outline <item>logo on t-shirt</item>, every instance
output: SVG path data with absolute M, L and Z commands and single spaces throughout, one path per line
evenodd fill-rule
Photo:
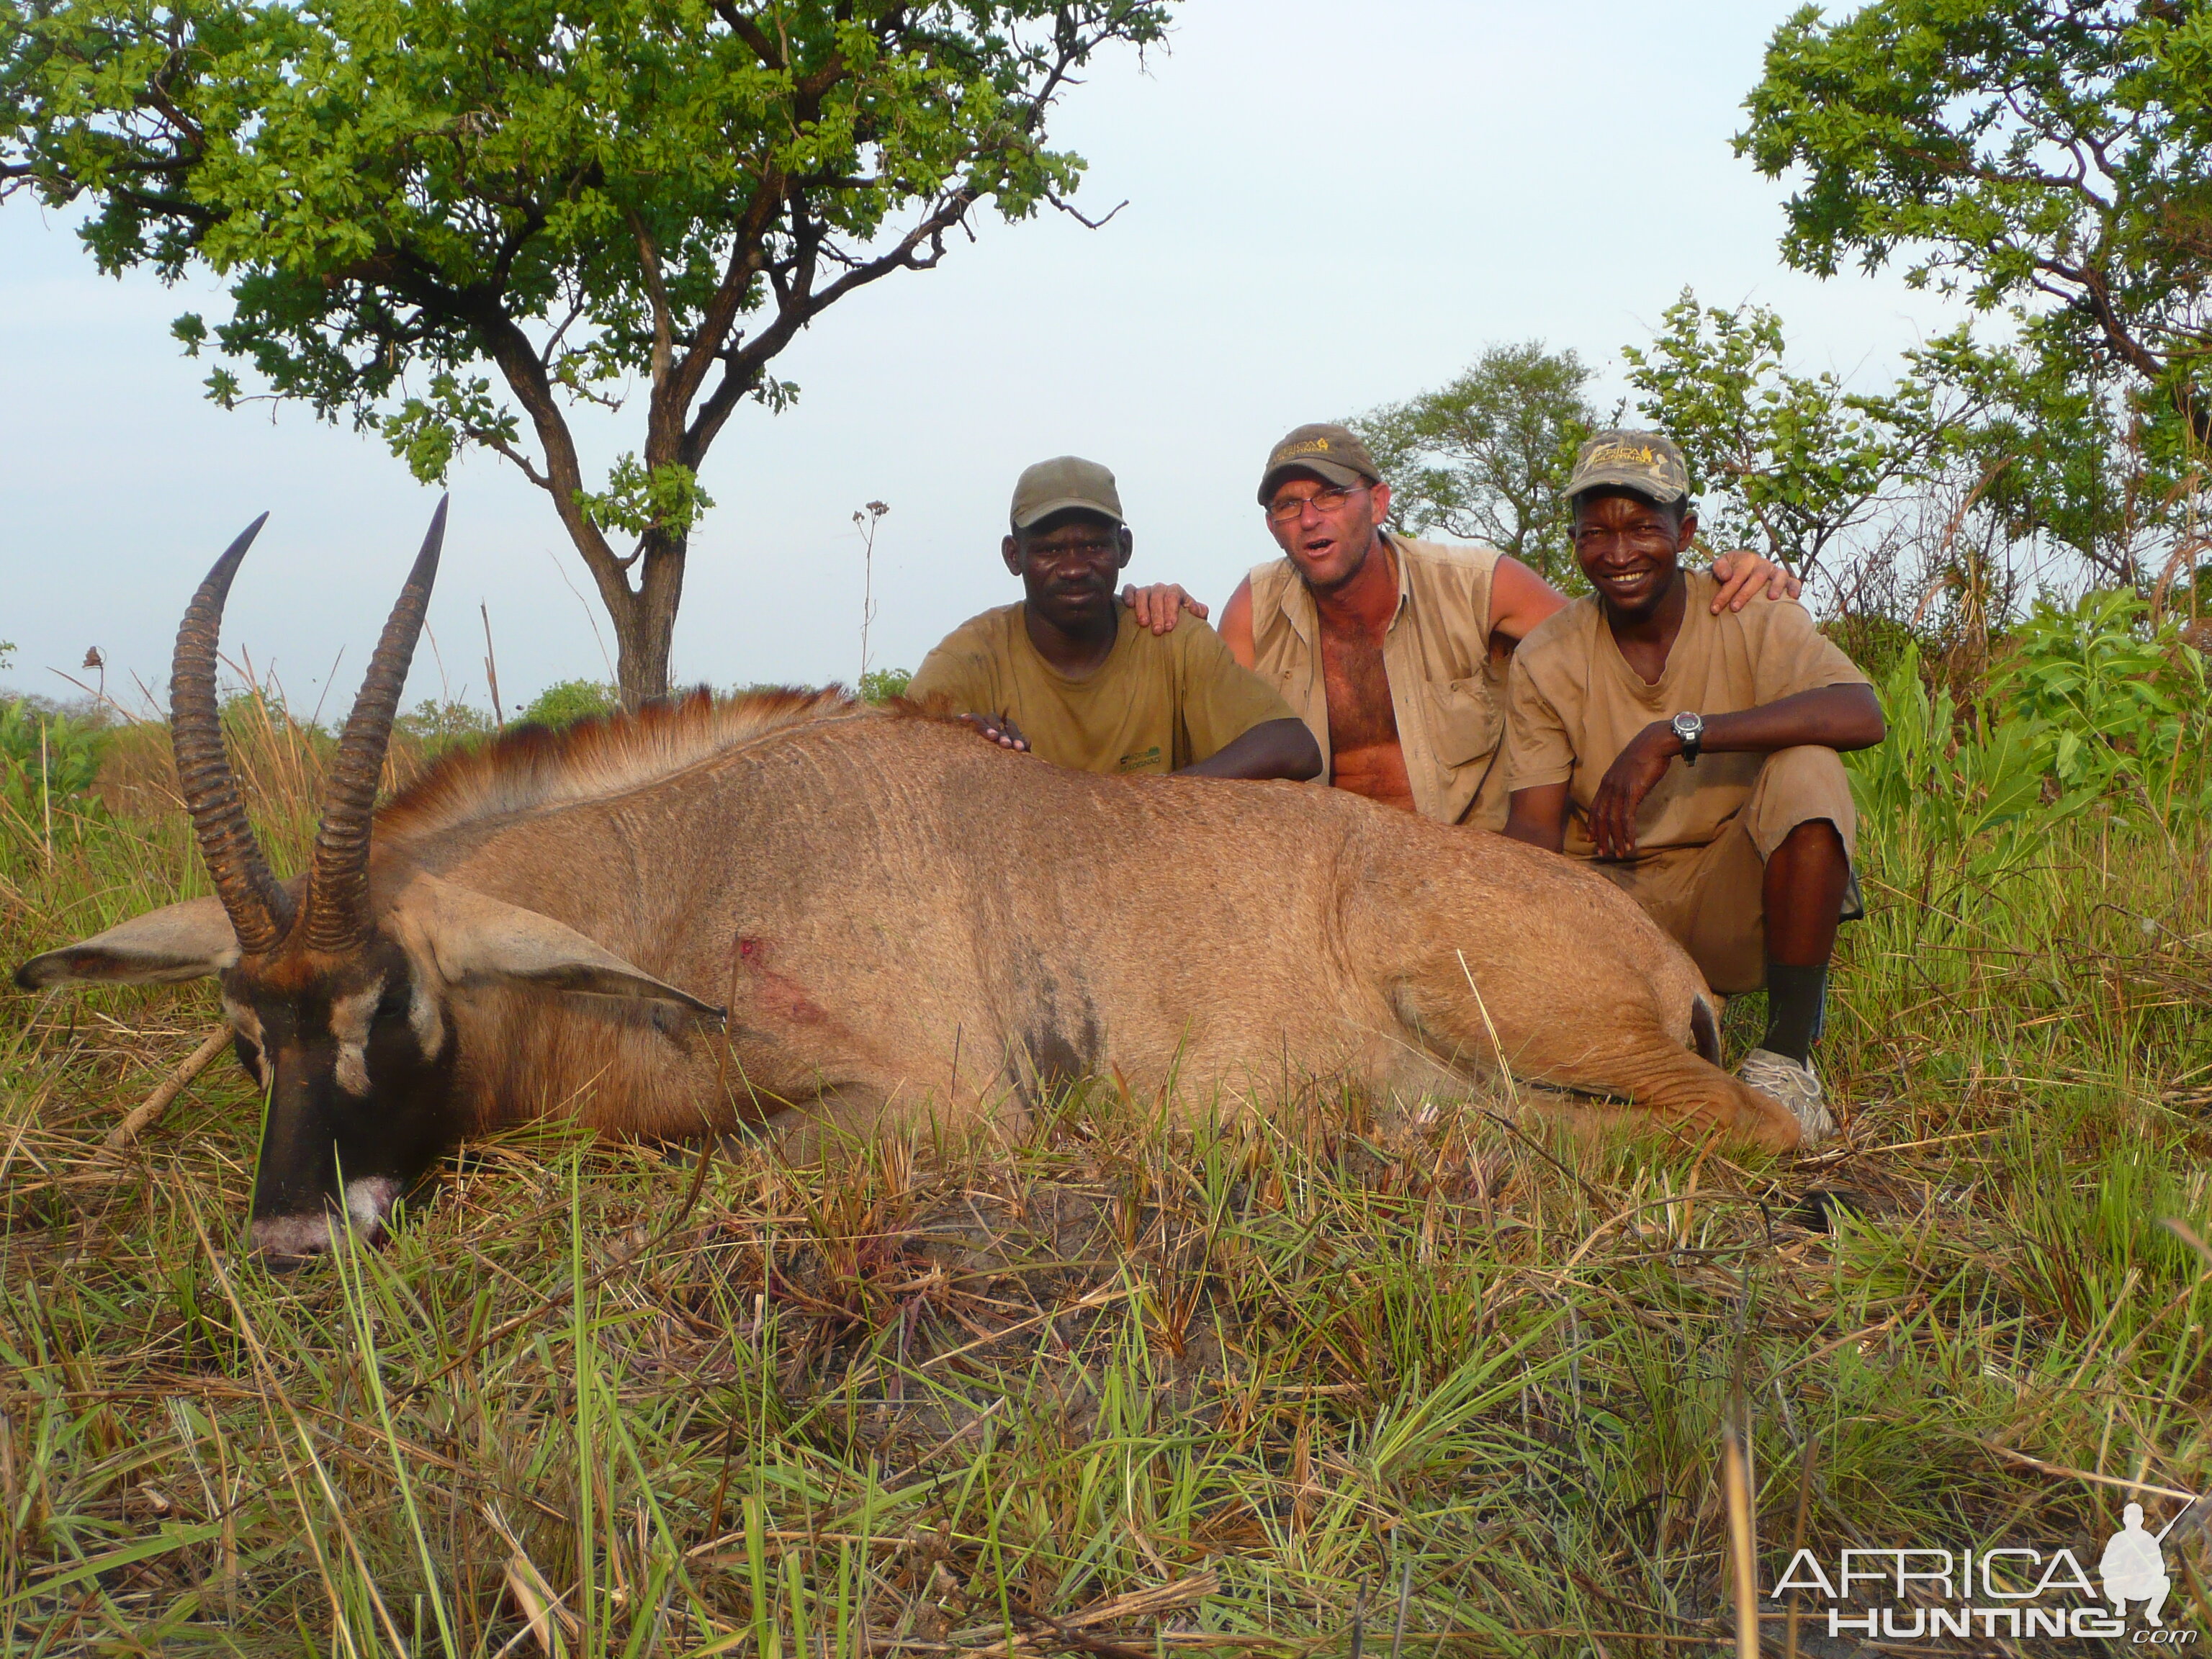
M 1118 761 L 1118 769 L 1126 772 L 1141 770 L 1158 765 L 1161 760 L 1162 751 L 1160 745 L 1156 744 L 1143 750 L 1122 755 Z

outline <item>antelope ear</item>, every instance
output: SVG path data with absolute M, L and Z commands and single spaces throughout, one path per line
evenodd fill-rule
M 181 981 L 218 973 L 234 964 L 240 956 L 236 936 L 218 898 L 205 897 L 148 912 L 88 939 L 32 958 L 16 969 L 14 978 L 18 988 L 30 991 L 74 983 L 156 983 Z
M 650 975 L 554 919 L 427 875 L 416 875 L 402 892 L 388 921 L 425 952 L 443 980 L 456 986 L 504 981 L 562 992 L 672 1003 L 720 1020 L 726 1012 Z

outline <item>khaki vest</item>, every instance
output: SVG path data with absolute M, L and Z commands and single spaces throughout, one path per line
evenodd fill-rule
M 1503 732 L 1504 677 L 1492 669 L 1489 649 L 1492 574 L 1499 553 L 1489 548 L 1425 543 L 1389 534 L 1399 573 L 1399 604 L 1387 631 L 1382 653 L 1400 739 L 1417 809 L 1427 817 L 1493 830 L 1502 828 L 1507 810 L 1502 766 L 1495 764 Z M 1315 603 L 1291 562 L 1285 557 L 1250 571 L 1255 670 L 1303 719 L 1320 744 L 1326 768 L 1331 764 L 1328 714 Z

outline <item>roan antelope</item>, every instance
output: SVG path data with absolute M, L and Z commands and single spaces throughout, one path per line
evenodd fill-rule
M 161 908 L 22 965 L 20 987 L 218 978 L 239 1056 L 268 1097 L 251 1220 L 255 1248 L 284 1263 L 331 1249 L 337 1210 L 374 1238 L 407 1186 L 466 1134 L 560 1113 L 611 1136 L 675 1139 L 805 1113 L 860 1129 L 905 1114 L 1018 1109 L 1056 1080 L 1096 1073 L 1187 1100 L 1278 1095 L 1286 1085 L 1341 1078 L 1395 1093 L 1463 1089 L 1506 1063 L 1519 1079 L 1627 1099 L 1646 1110 L 1786 1149 L 1801 1133 L 1787 1109 L 1718 1069 L 1713 1003 L 1689 958 L 1609 882 L 1565 860 L 1496 836 L 1436 824 L 1324 787 L 1081 775 L 979 742 L 964 728 L 911 709 L 878 710 L 834 692 L 689 698 L 554 733 L 528 726 L 441 763 L 376 811 L 373 799 L 439 558 L 442 502 L 340 737 L 308 872 L 280 882 L 256 843 L 223 746 L 215 697 L 217 635 L 226 594 L 260 520 L 220 558 L 188 608 L 174 649 L 172 721 L 179 779 L 217 896 Z

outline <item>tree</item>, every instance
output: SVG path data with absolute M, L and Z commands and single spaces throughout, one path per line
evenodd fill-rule
M 1075 72 L 1106 44 L 1159 40 L 1170 0 L 27 0 L 0 19 L 0 191 L 92 207 L 80 234 L 104 272 L 146 264 L 171 280 L 199 264 L 229 279 L 230 319 L 179 319 L 178 337 L 252 367 L 270 395 L 379 431 L 421 479 L 438 480 L 464 445 L 493 449 L 545 490 L 613 618 L 626 702 L 664 691 L 690 533 L 708 506 L 698 470 L 737 405 L 749 397 L 781 409 L 796 390 L 769 374 L 775 356 L 828 306 L 896 270 L 931 269 L 981 204 L 1017 222 L 1074 189 L 1083 161 L 1045 146 L 1045 117 Z M 645 391 L 642 441 L 592 487 L 568 422 L 579 403 L 619 408 L 635 384 Z M 228 365 L 208 385 L 227 407 L 250 395 Z
M 2201 467 L 2163 445 L 2145 445 L 2144 392 L 2130 372 L 2106 354 L 2083 350 L 2083 342 L 2048 316 L 2022 318 L 2021 340 L 1995 346 L 1977 342 L 1963 329 L 1905 354 L 1916 375 L 1941 395 L 1955 394 L 1977 413 L 1956 434 L 1955 449 L 1980 482 L 1976 498 L 2014 543 L 2043 538 L 2080 556 L 2100 583 L 2136 586 L 2145 581 L 2145 553 L 2155 560 L 2160 542 L 2192 540 L 2188 498 L 2202 485 Z
M 1490 347 L 1452 383 L 1400 403 L 1384 405 L 1347 422 L 1368 445 L 1392 490 L 1392 517 L 1398 527 L 1413 534 L 1432 529 L 1496 547 L 1528 564 L 1555 584 L 1572 579 L 1575 570 L 1563 490 L 1576 448 L 1596 420 L 1583 393 L 1592 373 L 1571 350 L 1553 354 L 1533 342 Z
M 1945 407 L 1933 382 L 1909 378 L 1888 398 L 1847 392 L 1832 373 L 1803 376 L 1784 367 L 1785 342 L 1780 319 L 1771 309 L 1747 304 L 1731 311 L 1703 308 L 1687 289 L 1662 315 L 1662 328 L 1648 348 L 1624 348 L 1642 414 L 1683 447 L 1708 538 L 1721 547 L 1756 546 L 1802 575 L 1812 571 L 1836 538 L 1868 520 L 1893 487 L 1924 477 L 1957 440 L 1966 410 Z
M 2020 307 L 2038 325 L 2025 338 L 2049 387 L 2083 362 L 2117 368 L 2133 378 L 2154 416 L 2142 441 L 2169 452 L 2212 437 L 2212 14 L 2200 0 L 1880 0 L 1833 22 L 1808 5 L 1773 34 L 1736 148 L 1771 179 L 1797 171 L 1782 249 L 1791 265 L 1828 276 L 1851 254 L 1870 270 L 1902 253 L 1910 282 L 1962 292 L 1981 310 Z

